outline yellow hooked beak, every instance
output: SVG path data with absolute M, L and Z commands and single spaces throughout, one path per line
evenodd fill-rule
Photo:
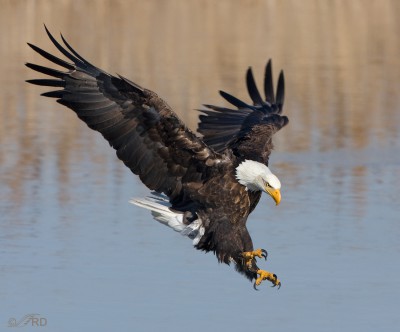
M 266 187 L 266 192 L 273 198 L 277 206 L 280 202 L 281 200 L 281 194 L 279 189 L 275 189 L 270 187 Z

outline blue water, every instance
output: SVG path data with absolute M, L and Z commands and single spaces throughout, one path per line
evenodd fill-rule
M 258 292 L 252 290 L 251 284 L 229 267 L 217 263 L 214 255 L 195 251 L 189 240 L 152 220 L 148 212 L 128 203 L 129 197 L 145 195 L 147 191 L 114 156 L 99 136 L 94 141 L 105 154 L 101 165 L 85 159 L 69 175 L 68 186 L 60 184 L 56 158 L 44 158 L 42 167 L 33 179 L 25 179 L 23 200 L 15 207 L 13 201 L 2 201 L 1 263 L 1 313 L 3 328 L 11 317 L 19 318 L 29 313 L 37 313 L 47 319 L 47 328 L 54 331 L 87 330 L 149 330 L 182 331 L 189 328 L 194 331 L 228 329 L 235 331 L 246 329 L 257 331 L 272 329 L 279 331 L 296 330 L 335 331 L 339 330 L 366 331 L 392 331 L 400 323 L 398 314 L 400 291 L 397 282 L 399 272 L 400 230 L 397 201 L 400 161 L 392 149 L 380 152 L 392 156 L 383 166 L 365 150 L 354 155 L 344 150 L 331 153 L 275 153 L 274 160 L 280 161 L 281 175 L 284 182 L 282 204 L 276 208 L 270 198 L 264 197 L 249 221 L 248 226 L 256 246 L 265 247 L 269 252 L 269 261 L 260 265 L 280 276 L 282 288 L 277 290 L 264 283 Z M 318 163 L 305 162 L 301 165 L 300 160 L 322 160 Z M 297 164 L 295 171 L 284 166 Z M 348 156 L 342 164 L 340 157 Z

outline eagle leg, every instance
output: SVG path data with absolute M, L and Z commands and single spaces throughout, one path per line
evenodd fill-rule
M 281 286 L 281 283 L 279 279 L 277 278 L 276 274 L 271 273 L 267 271 L 259 269 L 258 271 L 257 269 L 257 273 L 259 276 L 254 283 L 253 287 L 254 287 L 255 290 L 259 290 L 256 287 L 260 285 L 262 281 L 267 280 L 268 280 L 273 283 L 272 287 L 274 287 L 278 286 L 278 290 Z
M 250 268 L 252 267 L 253 259 L 256 257 L 263 258 L 266 260 L 268 255 L 267 251 L 263 249 L 255 249 L 257 250 L 247 252 L 243 252 L 242 251 L 241 256 L 245 261 L 245 263 L 248 268 Z
M 269 281 L 273 284 L 272 287 L 278 286 L 278 290 L 281 286 L 281 281 L 277 278 L 276 274 L 263 270 L 259 269 L 255 264 L 255 257 L 267 259 L 267 251 L 263 249 L 257 249 L 253 251 L 243 252 L 240 255 L 244 261 L 244 265 L 246 266 L 249 271 L 252 271 L 258 275 L 253 285 L 253 286 L 256 291 L 258 286 L 265 280 Z

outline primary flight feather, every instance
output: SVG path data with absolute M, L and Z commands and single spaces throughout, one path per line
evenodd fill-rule
M 79 55 L 61 35 L 64 47 L 45 29 L 54 46 L 69 60 L 61 59 L 32 44 L 27 43 L 32 49 L 51 62 L 66 69 L 62 71 L 30 63 L 25 66 L 52 78 L 27 80 L 31 84 L 60 88 L 41 95 L 56 98 L 57 102 L 71 109 L 92 129 L 100 132 L 116 151 L 118 157 L 153 192 L 153 196 L 132 200 L 136 204 L 150 210 L 155 219 L 192 239 L 196 249 L 214 252 L 220 262 L 233 263 L 238 271 L 254 282 L 255 289 L 264 280 L 269 280 L 275 286 L 282 285 L 276 275 L 261 269 L 257 265 L 256 258 L 266 258 L 267 252 L 263 249 L 254 249 L 250 235 L 246 227 L 247 219 L 258 203 L 262 192 L 267 192 L 279 205 L 281 183 L 267 166 L 272 147 L 272 135 L 288 123 L 288 117 L 281 115 L 284 101 L 284 77 L 282 71 L 279 76 L 276 95 L 273 86 L 271 60 L 267 63 L 264 80 L 265 100 L 259 94 L 251 68 L 247 72 L 246 80 L 248 91 L 253 103 L 248 104 L 225 92 L 219 92 L 234 108 L 229 108 L 207 105 L 200 116 L 198 131 L 203 137 L 198 136 L 183 123 L 163 99 L 156 94 L 121 76 L 113 76 L 94 66 Z

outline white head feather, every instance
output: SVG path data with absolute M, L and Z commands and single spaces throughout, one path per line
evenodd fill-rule
M 275 189 L 281 189 L 281 184 L 279 180 L 270 170 L 267 166 L 259 162 L 251 160 L 244 160 L 236 169 L 236 177 L 239 183 L 245 186 L 247 190 L 254 191 L 265 191 L 265 186 L 267 182 L 270 186 Z

